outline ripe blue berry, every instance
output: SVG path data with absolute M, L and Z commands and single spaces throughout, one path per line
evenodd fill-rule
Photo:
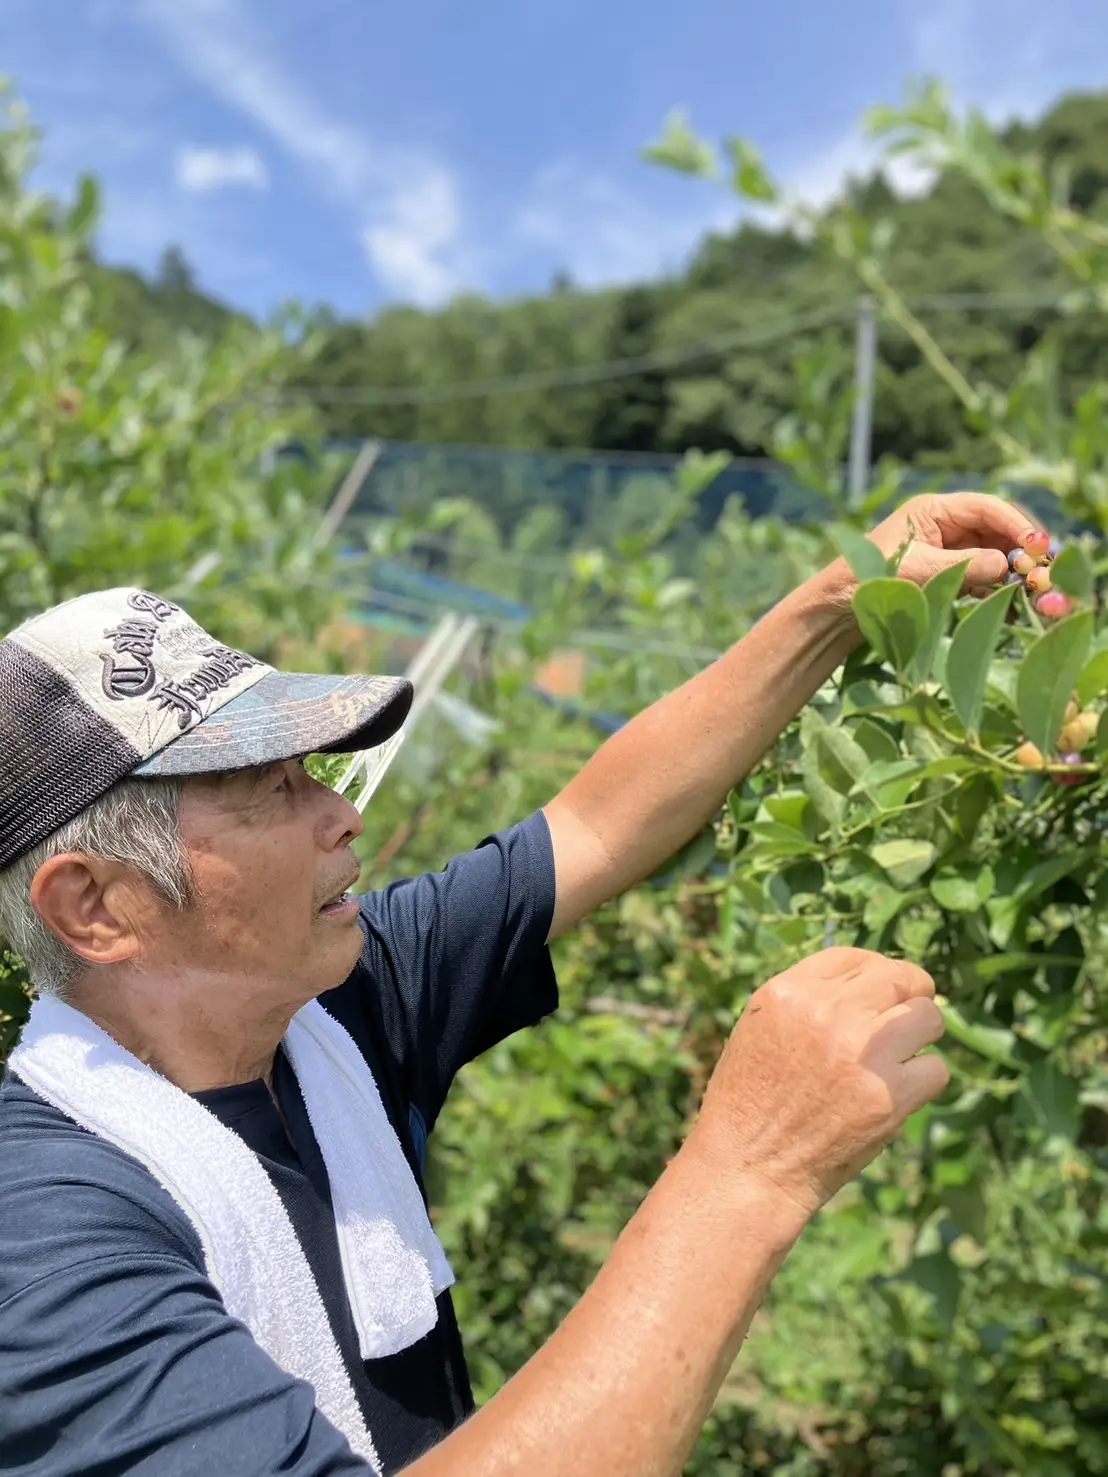
M 1007 557 L 1010 570 L 1014 570 L 1016 561 L 1023 555 L 1024 551 L 1020 548 L 1010 550 Z

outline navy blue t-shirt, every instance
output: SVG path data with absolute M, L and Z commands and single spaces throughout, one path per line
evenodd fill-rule
M 8 1073 L 0 1087 L 0 1471 L 36 1477 L 213 1477 L 332 1477 L 369 1471 L 315 1407 L 311 1387 L 286 1375 L 227 1312 L 206 1275 L 201 1245 L 187 1217 L 145 1168 L 113 1145 L 81 1129 Z M 401 882 L 363 900 L 364 951 L 354 974 L 320 1003 L 348 1029 L 372 1069 L 389 1115 L 420 1184 L 423 1146 L 459 1067 L 499 1040 L 555 1010 L 558 994 L 546 942 L 554 906 L 554 863 L 548 827 L 541 813 L 453 861 L 442 873 Z M 345 1294 L 327 1177 L 294 1075 L 280 1051 L 273 1071 L 279 1114 L 263 1081 L 195 1095 L 258 1154 L 282 1199 L 311 1267 L 384 1471 L 394 1473 L 432 1447 L 472 1411 L 472 1399 L 450 1295 L 440 1296 L 438 1324 L 425 1338 L 397 1355 L 364 1364 Z

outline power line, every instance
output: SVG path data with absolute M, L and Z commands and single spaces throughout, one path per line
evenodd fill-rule
M 483 380 L 455 382 L 444 385 L 392 387 L 350 386 L 294 386 L 283 392 L 277 399 L 341 405 L 372 406 L 412 406 L 481 398 L 529 390 L 555 390 L 612 381 L 721 354 L 734 349 L 768 345 L 799 334 L 853 319 L 857 310 L 854 300 L 807 313 L 789 315 L 758 325 L 642 355 L 590 365 L 526 372 Z M 1059 306 L 1058 293 L 965 293 L 928 295 L 908 303 L 915 311 L 1012 311 Z
M 589 384 L 621 378 L 741 347 L 768 343 L 842 319 L 851 309 L 837 307 L 812 313 L 793 315 L 758 327 L 732 331 L 690 344 L 605 363 L 557 370 L 527 372 L 480 381 L 469 381 L 437 386 L 385 388 L 343 387 L 313 389 L 307 385 L 287 392 L 285 397 L 340 403 L 402 405 L 481 397 L 511 391 L 531 389 L 539 390 Z

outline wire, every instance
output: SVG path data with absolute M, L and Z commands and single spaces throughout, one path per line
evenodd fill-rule
M 722 352 L 730 348 L 767 343 L 843 319 L 852 309 L 838 307 L 807 314 L 793 315 L 753 329 L 741 329 L 690 344 L 606 363 L 559 370 L 523 372 L 517 375 L 436 386 L 371 389 L 364 387 L 332 388 L 297 387 L 282 397 L 339 403 L 402 405 L 471 398 L 529 389 L 549 389 L 590 384 L 620 378 Z
M 553 390 L 617 380 L 653 370 L 717 355 L 732 349 L 770 344 L 801 333 L 853 319 L 858 309 L 854 300 L 807 313 L 784 316 L 770 322 L 638 356 L 560 370 L 541 370 L 475 381 L 464 381 L 435 386 L 382 387 L 360 386 L 333 387 L 305 385 L 290 387 L 277 399 L 341 405 L 404 406 L 450 402 L 529 390 Z M 911 301 L 908 306 L 918 311 L 1015 311 L 1059 306 L 1060 297 L 1056 294 L 1005 293 L 934 294 Z

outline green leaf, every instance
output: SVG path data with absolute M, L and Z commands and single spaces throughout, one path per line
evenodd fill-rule
M 932 865 L 937 855 L 936 847 L 926 840 L 906 838 L 880 843 L 873 847 L 871 853 L 872 858 L 897 887 L 906 888 L 919 879 Z
M 642 151 L 646 160 L 688 175 L 712 178 L 718 176 L 718 160 L 714 149 L 699 138 L 692 129 L 686 115 L 679 110 L 670 113 L 665 121 L 661 140 Z
M 1080 956 L 1034 954 L 1027 952 L 1007 952 L 981 957 L 973 964 L 973 975 L 982 982 L 990 982 L 1009 973 L 1021 973 L 1046 967 L 1053 968 L 1064 966 L 1080 966 L 1083 961 Z
M 898 890 L 890 884 L 876 883 L 866 902 L 863 912 L 863 921 L 866 927 L 876 933 L 884 929 L 888 924 L 911 900 L 910 895 Z
M 1033 1064 L 1026 1074 L 1021 1094 L 1027 1117 L 1049 1138 L 1059 1137 L 1071 1141 L 1076 1138 L 1080 1120 L 1079 1088 L 1076 1082 L 1044 1057 Z
M 931 762 L 919 757 L 900 759 L 891 762 L 883 761 L 871 765 L 855 785 L 852 793 L 856 794 L 863 790 L 876 794 L 884 787 L 898 780 L 911 779 L 912 783 L 906 793 L 927 780 L 962 773 L 977 767 L 971 756 L 949 755 Z
M 98 217 L 100 204 L 99 189 L 95 179 L 86 175 L 81 177 L 79 184 L 77 198 L 70 212 L 67 222 L 68 229 L 80 236 L 86 235 L 94 226 Z
M 897 762 L 901 756 L 897 742 L 887 729 L 870 719 L 863 719 L 850 727 L 854 737 L 874 763 L 885 762 Z
M 829 725 L 816 733 L 815 742 L 819 758 L 820 771 L 838 793 L 849 794 L 872 766 L 868 755 L 862 747 L 844 728 Z
M 1108 650 L 1103 650 L 1093 655 L 1082 670 L 1077 683 L 1078 702 L 1083 707 L 1108 690 Z
M 989 670 L 1015 587 L 1005 586 L 983 601 L 961 622 L 953 637 L 946 663 L 946 684 L 956 711 L 970 734 L 978 732 Z
M 918 680 L 925 681 L 932 675 L 939 644 L 947 629 L 951 612 L 964 584 L 965 573 L 969 560 L 941 571 L 926 583 L 922 591 L 928 608 L 928 636 L 916 658 L 916 673 Z
M 946 1004 L 943 1009 L 947 1032 L 951 1037 L 981 1057 L 999 1064 L 1011 1066 L 1016 1065 L 1014 1056 L 1015 1038 L 1013 1031 L 969 1022 L 955 1005 Z
M 820 770 L 818 747 L 814 744 L 805 750 L 801 763 L 801 771 L 804 785 L 816 810 L 828 826 L 837 827 L 841 821 L 845 805 L 844 799 L 826 780 Z
M 1011 894 L 1014 901 L 1021 905 L 1040 895 L 1066 876 L 1082 874 L 1096 855 L 1095 849 L 1069 849 L 1037 863 L 1021 875 Z
M 728 137 L 724 145 L 732 167 L 732 184 L 735 191 L 748 199 L 766 203 L 777 202 L 780 193 L 776 184 L 767 174 L 759 151 L 747 142 L 738 138 Z
M 952 1185 L 942 1188 L 941 1198 L 958 1230 L 970 1236 L 983 1246 L 987 1238 L 987 1203 L 984 1190 L 980 1183 L 971 1181 L 962 1185 Z
M 950 912 L 973 913 L 978 911 L 992 894 L 996 882 L 990 868 L 984 867 L 972 872 L 968 869 L 942 872 L 932 879 L 930 886 L 931 895 L 942 909 Z
M 911 1263 L 905 1276 L 932 1297 L 936 1319 L 941 1325 L 948 1328 L 952 1325 L 957 1311 L 962 1289 L 962 1274 L 959 1268 L 945 1252 L 941 1251 L 928 1256 L 918 1257 Z
M 857 530 L 847 525 L 836 525 L 830 531 L 831 540 L 848 563 L 856 579 L 862 584 L 868 581 L 885 578 L 890 573 L 888 560 L 872 541 Z
M 760 852 L 779 856 L 803 856 L 814 850 L 814 844 L 801 832 L 789 826 L 774 822 L 756 822 L 750 828 L 750 835 L 753 841 L 757 843 Z
M 765 810 L 776 822 L 804 834 L 804 815 L 811 805 L 811 798 L 802 791 L 791 791 L 786 793 L 767 797 L 765 804 Z
M 1075 543 L 1067 546 L 1052 564 L 1050 568 L 1051 585 L 1077 601 L 1087 602 L 1094 598 L 1095 578 L 1092 566 L 1083 548 Z
M 879 578 L 862 585 L 855 593 L 852 605 L 862 633 L 877 653 L 892 664 L 900 674 L 907 673 L 913 658 L 925 642 L 928 631 L 928 607 L 922 592 L 914 584 L 894 578 Z
M 1092 612 L 1080 612 L 1067 618 L 1041 636 L 1024 657 L 1017 687 L 1017 703 L 1020 720 L 1026 737 L 1045 755 L 1053 754 L 1064 719 L 1065 712 L 1085 662 L 1093 632 Z

